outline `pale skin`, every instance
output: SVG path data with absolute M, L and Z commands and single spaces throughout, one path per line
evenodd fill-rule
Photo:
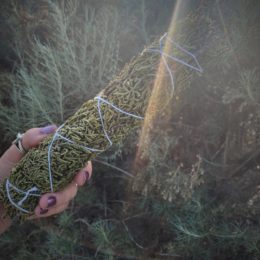
M 80 171 L 76 174 L 73 180 L 66 188 L 61 191 L 53 193 L 47 193 L 42 195 L 37 206 L 34 211 L 34 215 L 30 219 L 46 217 L 57 214 L 65 210 L 68 206 L 70 202 L 76 195 L 79 187 L 84 185 L 87 180 L 91 177 L 92 171 L 92 165 L 89 161 L 86 166 Z M 10 175 L 12 169 L 22 158 L 24 154 L 20 152 L 14 144 L 0 157 L 0 182 Z M 53 125 L 54 126 L 48 126 L 48 133 L 43 133 L 42 128 L 33 128 L 25 132 L 23 137 L 22 142 L 23 147 L 27 150 L 34 147 L 37 147 L 41 141 L 49 135 L 49 134 L 54 133 L 57 127 Z M 2 204 L 0 200 L 0 234 L 4 232 L 11 226 L 12 222 L 10 218 L 5 216 L 5 212 Z

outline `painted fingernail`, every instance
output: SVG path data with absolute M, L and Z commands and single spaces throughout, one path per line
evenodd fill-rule
M 56 203 L 56 197 L 52 196 L 50 196 L 47 201 L 47 206 L 48 208 L 54 206 Z
M 56 126 L 54 125 L 50 125 L 43 127 L 40 129 L 40 133 L 43 134 L 50 134 L 55 132 L 56 128 Z
M 40 214 L 42 215 L 47 213 L 48 211 L 48 209 L 44 209 L 40 208 Z
M 90 175 L 88 171 L 83 172 L 85 173 L 86 181 L 88 181 L 90 177 Z

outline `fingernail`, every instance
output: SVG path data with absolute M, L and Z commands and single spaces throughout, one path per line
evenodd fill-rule
M 47 201 L 47 206 L 48 208 L 54 206 L 56 203 L 56 197 L 52 196 L 50 196 Z
M 88 171 L 84 171 L 86 179 L 86 181 L 88 181 L 90 177 L 90 175 Z
M 47 213 L 48 211 L 48 209 L 44 209 L 40 208 L 40 214 L 42 215 Z
M 43 134 L 50 134 L 55 132 L 56 128 L 56 126 L 54 125 L 50 125 L 43 127 L 40 129 L 40 133 Z

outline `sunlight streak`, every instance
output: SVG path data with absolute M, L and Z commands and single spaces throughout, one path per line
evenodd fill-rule
M 162 122 L 163 125 L 167 124 L 170 115 L 170 111 L 163 109 L 171 99 L 174 93 L 174 81 L 172 81 L 173 86 L 170 92 L 168 87 L 169 83 L 169 71 L 167 71 L 166 61 L 164 56 L 162 56 L 159 64 L 154 83 L 152 92 L 146 112 L 144 122 L 140 136 L 137 153 L 134 164 L 134 169 L 139 169 L 143 167 L 149 157 L 145 154 L 148 152 L 151 142 L 151 130 L 155 127 L 153 127 L 157 122 L 160 117 L 160 125 Z M 167 34 L 169 39 L 174 39 L 175 32 L 176 28 L 176 23 L 183 14 L 185 9 L 184 1 L 178 0 L 175 6 L 172 17 L 170 25 Z M 166 41 L 162 51 L 167 54 L 171 55 L 173 47 L 170 41 Z M 175 65 L 171 66 L 172 74 L 174 74 Z

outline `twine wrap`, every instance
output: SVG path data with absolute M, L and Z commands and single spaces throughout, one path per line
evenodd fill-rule
M 18 216 L 22 219 L 31 214 L 36 206 L 40 195 L 51 191 L 54 192 L 63 189 L 73 178 L 75 173 L 81 169 L 88 161 L 94 158 L 100 153 L 108 149 L 112 144 L 121 142 L 129 133 L 132 129 L 140 124 L 145 113 L 153 87 L 155 77 L 161 56 L 163 55 L 163 61 L 166 68 L 165 72 L 169 79 L 169 85 L 173 85 L 173 76 L 166 60 L 168 58 L 183 65 L 188 64 L 162 52 L 162 41 L 165 36 L 163 36 L 160 41 L 157 41 L 132 60 L 121 72 L 97 97 L 84 103 L 81 108 L 62 125 L 53 136 L 48 137 L 41 143 L 37 149 L 31 149 L 12 171 L 11 176 L 5 182 L 0 193 L 0 198 L 3 202 L 8 215 L 12 217 Z M 193 67 L 194 70 L 202 71 L 195 57 L 191 54 L 199 68 Z
M 57 138 L 52 145 L 50 163 L 52 178 L 53 191 L 57 191 L 64 188 L 73 178 L 75 173 L 81 169 L 87 162 L 103 151 L 109 148 L 111 144 L 107 139 L 103 130 L 104 128 L 112 143 L 117 143 L 122 141 L 134 127 L 140 124 L 141 120 L 119 112 L 114 108 L 104 102 L 97 102 L 101 99 L 92 99 L 83 104 L 79 110 L 65 122 L 59 133 L 63 137 L 73 142 L 72 144 L 61 138 Z M 141 117 L 144 115 L 148 102 L 157 66 L 159 62 L 160 54 L 156 53 L 151 53 L 145 50 L 128 64 L 122 71 L 98 96 L 124 111 Z M 48 151 L 52 136 L 50 136 L 43 141 L 37 149 L 30 150 L 13 170 L 7 183 L 6 181 L 1 190 L 1 198 L 9 216 L 14 217 L 18 215 L 25 216 L 32 213 L 38 202 L 39 196 L 27 196 L 21 208 L 25 210 L 19 209 L 10 203 L 10 198 L 7 197 L 7 185 L 9 185 L 10 196 L 13 201 L 17 203 L 24 199 L 24 192 L 18 192 L 14 187 L 18 188 L 22 191 L 27 191 L 35 187 L 40 195 L 50 191 L 50 182 L 48 164 Z M 91 151 L 84 148 L 85 147 L 96 149 Z M 100 120 L 99 112 L 101 112 L 103 120 Z M 34 189 L 32 195 L 37 192 Z

